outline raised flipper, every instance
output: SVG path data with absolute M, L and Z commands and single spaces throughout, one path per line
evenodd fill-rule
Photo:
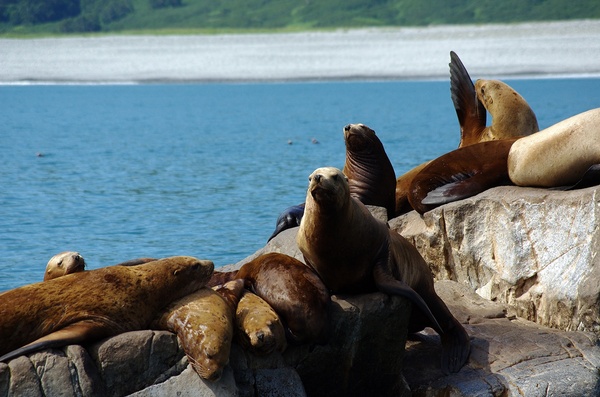
M 450 51 L 451 62 L 449 63 L 450 71 L 450 84 L 451 98 L 455 108 L 460 126 L 461 136 L 459 147 L 463 147 L 469 145 L 479 142 L 486 125 L 486 110 L 484 106 L 477 97 L 474 85 L 466 69 L 458 56 L 455 52 Z
M 147 263 L 158 260 L 159 259 L 154 258 L 142 257 L 144 258 L 139 258 L 133 259 L 116 264 L 115 266 L 135 266 Z
M 382 250 L 381 255 L 378 255 L 378 258 L 373 269 L 373 274 L 375 283 L 378 290 L 388 294 L 402 296 L 408 299 L 415 304 L 418 309 L 427 317 L 431 324 L 432 328 L 441 335 L 444 332 L 433 314 L 421 296 L 414 291 L 410 286 L 403 282 L 394 278 L 390 268 L 389 267 L 389 249 Z M 386 254 L 384 257 L 384 250 Z
M 283 231 L 287 229 L 299 226 L 302 218 L 304 214 L 304 210 L 305 204 L 304 203 L 289 207 L 282 212 L 277 219 L 276 228 L 268 240 L 269 241 Z
M 508 175 L 507 159 L 511 147 L 516 139 L 482 142 L 454 150 L 432 161 L 414 177 L 409 190 L 408 197 L 411 206 L 417 211 L 422 214 L 440 205 L 473 196 L 492 187 L 512 184 Z
M 77 344 L 86 341 L 95 340 L 109 335 L 109 333 L 104 325 L 94 321 L 82 321 L 70 325 L 62 329 L 49 334 L 30 343 L 22 347 L 12 351 L 0 357 L 0 362 L 6 362 L 19 356 L 32 353 L 44 349 L 60 347 L 72 344 Z

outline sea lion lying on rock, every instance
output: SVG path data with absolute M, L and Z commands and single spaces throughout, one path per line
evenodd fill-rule
M 17 288 L 0 294 L 0 341 L 0 362 L 42 349 L 89 342 L 133 330 L 146 329 L 157 314 L 170 303 L 201 288 L 211 277 L 214 267 L 213 262 L 189 257 L 172 257 L 133 267 L 114 266 L 66 275 L 53 279 Z
M 468 358 L 470 349 L 469 337 L 462 326 L 452 315 L 444 303 L 435 292 L 432 275 L 425 261 L 414 247 L 400 235 L 390 230 L 386 224 L 374 218 L 360 201 L 350 196 L 348 181 L 341 171 L 331 166 L 315 170 L 309 178 L 305 212 L 297 236 L 297 242 L 306 262 L 319 276 L 331 293 L 366 293 L 378 290 L 390 294 L 405 296 L 415 304 L 418 310 L 414 311 L 411 320 L 412 332 L 431 325 L 440 335 L 442 343 L 442 368 L 446 373 L 459 371 Z

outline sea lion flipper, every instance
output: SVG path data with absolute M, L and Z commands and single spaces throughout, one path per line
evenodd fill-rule
M 451 98 L 455 108 L 459 122 L 461 131 L 461 138 L 459 147 L 466 146 L 480 141 L 481 136 L 486 126 L 486 110 L 483 104 L 477 97 L 474 85 L 466 69 L 458 56 L 455 52 L 450 51 L 451 62 L 449 63 L 450 71 L 450 84 Z
M 600 183 L 600 164 L 595 164 L 590 167 L 584 174 L 580 180 L 575 184 L 566 188 L 565 190 L 574 190 L 599 185 Z
M 80 343 L 86 340 L 103 336 L 105 335 L 104 329 L 98 327 L 98 322 L 82 321 L 70 325 L 57 331 L 53 332 L 22 347 L 7 353 L 0 358 L 0 362 L 6 362 L 19 356 L 35 352 L 40 350 Z
M 305 204 L 303 203 L 298 205 L 297 205 L 286 208 L 278 217 L 276 224 L 276 229 L 269 238 L 268 241 L 272 240 L 276 236 L 280 233 L 287 229 L 299 226 L 304 213 Z
M 438 334 L 442 335 L 444 332 L 435 317 L 432 313 L 427 304 L 420 295 L 415 292 L 409 285 L 402 281 L 395 279 L 387 267 L 387 261 L 378 261 L 373 268 L 373 274 L 376 286 L 382 292 L 405 297 L 412 301 L 426 317 L 427 317 Z

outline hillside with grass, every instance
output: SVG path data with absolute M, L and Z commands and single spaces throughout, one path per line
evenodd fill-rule
M 420 26 L 446 24 L 477 24 L 600 18 L 600 1 L 596 0 L 423 0 L 225 0 L 218 1 L 212 0 L 0 0 L 0 34 L 16 35 L 97 32 L 166 32 L 276 31 L 362 27 L 371 26 Z

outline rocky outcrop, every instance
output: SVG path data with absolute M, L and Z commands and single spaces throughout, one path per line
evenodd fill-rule
M 328 343 L 321 346 L 291 346 L 282 354 L 257 357 L 234 344 L 229 362 L 219 382 L 206 383 L 193 371 L 173 334 L 163 331 L 140 331 L 123 334 L 86 347 L 74 346 L 41 352 L 0 364 L 0 395 L 135 396 L 335 396 L 339 395 L 450 396 L 600 396 L 600 343 L 598 339 L 598 248 L 600 244 L 598 227 L 599 187 L 567 192 L 501 186 L 469 199 L 444 206 L 420 216 L 414 212 L 392 220 L 390 226 L 414 242 L 436 275 L 436 290 L 471 336 L 472 352 L 467 364 L 458 374 L 444 375 L 440 369 L 440 338 L 429 329 L 410 337 L 404 349 L 410 306 L 404 299 L 376 293 L 356 296 L 334 296 L 332 306 L 332 334 Z M 281 252 L 303 259 L 295 244 L 295 229 L 282 233 L 263 248 L 238 264 L 222 270 L 231 270 L 259 254 L 272 251 Z
M 514 315 L 557 329 L 600 332 L 600 209 L 600 187 L 594 187 L 580 190 L 562 191 L 517 187 L 496 187 L 471 198 L 443 206 L 426 213 L 422 217 L 414 212 L 392 220 L 390 226 L 412 242 L 428 262 L 437 279 L 454 280 L 469 287 L 483 297 L 506 304 Z

